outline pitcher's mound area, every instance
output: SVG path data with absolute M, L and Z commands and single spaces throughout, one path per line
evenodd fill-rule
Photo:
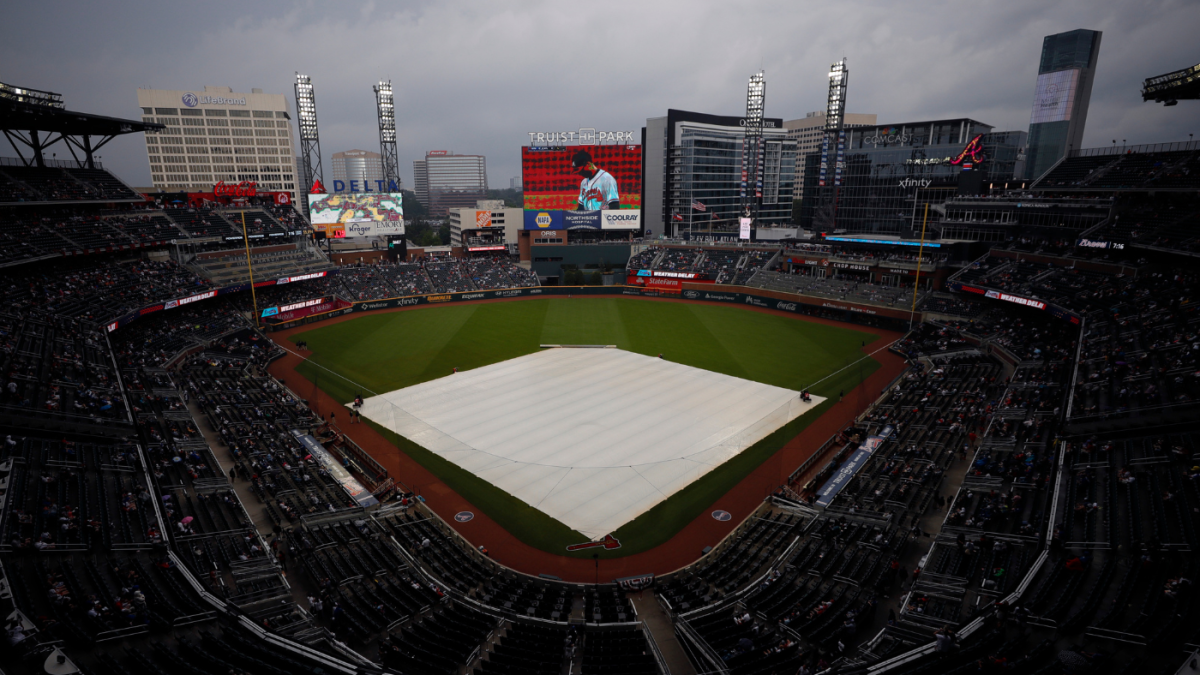
M 620 527 L 824 400 L 820 396 L 805 404 L 797 392 L 612 348 L 555 348 L 365 399 L 361 414 L 454 463 L 594 540 Z

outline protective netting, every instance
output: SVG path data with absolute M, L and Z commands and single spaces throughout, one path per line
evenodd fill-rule
M 610 533 L 793 419 L 817 406 L 823 399 L 802 403 L 797 392 L 614 349 L 552 349 L 365 399 L 361 413 L 595 540 Z

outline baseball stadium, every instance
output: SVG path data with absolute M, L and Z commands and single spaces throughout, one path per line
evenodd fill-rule
M 438 150 L 414 160 L 414 191 L 400 177 L 398 154 L 406 128 L 389 80 L 372 84 L 381 152 L 348 150 L 322 160 L 315 89 L 330 82 L 295 72 L 290 93 L 139 89 L 123 117 L 82 112 L 59 93 L 0 83 L 0 124 L 15 156 L 0 156 L 0 363 L 0 604 L 6 621 L 0 675 L 894 675 L 987 673 L 1168 675 L 1196 672 L 1200 651 L 1200 539 L 1200 143 L 1081 145 L 1102 33 L 1081 29 L 1044 37 L 1029 130 L 1004 131 L 968 116 L 876 125 L 875 115 L 846 114 L 848 62 L 808 64 L 828 97 L 822 112 L 767 118 L 764 71 L 747 78 L 745 112 L 635 111 L 636 129 L 516 132 L 506 160 L 523 171 L 507 190 L 488 189 L 485 157 Z M 1166 121 L 1195 100 L 1197 65 L 1124 84 Z M 96 152 L 136 142 L 154 186 L 141 188 Z M 353 126 L 345 111 L 322 100 L 325 129 Z

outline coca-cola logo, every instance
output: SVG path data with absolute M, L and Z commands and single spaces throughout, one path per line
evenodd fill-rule
M 226 184 L 223 180 L 214 186 L 213 191 L 214 195 L 220 197 L 249 197 L 257 195 L 257 182 L 245 181 L 240 182 L 235 185 Z

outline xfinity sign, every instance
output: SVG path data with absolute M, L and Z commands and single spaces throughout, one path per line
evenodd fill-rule
M 594 145 L 606 143 L 623 144 L 634 144 L 633 131 L 598 131 L 593 128 L 582 128 L 577 131 L 563 132 L 528 132 L 530 139 L 530 145 Z
M 899 181 L 898 185 L 903 188 L 913 187 L 920 188 L 928 188 L 932 181 L 929 179 L 904 179 Z

